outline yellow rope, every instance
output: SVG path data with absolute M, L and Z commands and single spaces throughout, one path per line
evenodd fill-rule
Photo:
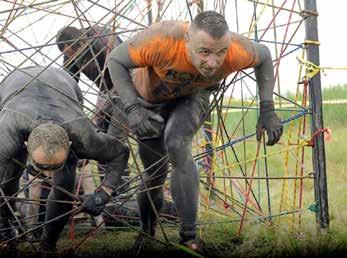
M 289 210 L 289 205 L 288 198 L 289 200 L 288 193 L 288 180 L 284 179 L 283 178 L 281 196 L 280 201 L 279 212 L 279 214 L 280 212 Z M 288 149 L 284 154 L 284 177 L 287 177 L 289 173 L 288 170 L 289 153 Z M 290 227 L 291 225 L 291 221 L 286 216 L 287 223 Z M 282 217 L 278 217 L 277 222 L 278 226 Z
M 298 148 L 296 151 L 296 158 L 299 160 L 296 162 L 295 171 L 295 176 L 299 176 L 299 167 L 300 169 L 302 165 L 301 162 L 301 158 L 299 155 L 304 152 L 304 148 Z M 299 197 L 300 193 L 300 185 L 296 184 L 298 180 L 294 180 L 293 190 L 294 194 L 293 199 L 293 207 L 295 208 L 297 205 L 296 201 L 297 199 L 297 194 Z M 300 117 L 299 120 L 297 139 L 300 139 L 301 132 L 304 133 L 305 124 L 304 123 L 305 120 L 304 117 Z M 305 90 L 304 88 L 303 90 L 300 84 L 297 84 L 295 99 L 294 99 L 297 103 L 299 97 L 300 89 L 302 89 L 301 95 L 304 96 Z M 291 230 L 289 231 L 294 232 L 295 226 L 295 220 L 297 216 L 293 212 L 292 219 L 293 222 Z M 303 66 L 300 66 L 299 69 L 298 77 L 298 81 L 302 78 Z M 305 102 L 304 97 L 302 99 L 302 106 L 306 107 L 307 103 L 307 98 Z M 303 49 L 301 58 L 304 59 L 306 53 L 305 49 Z M 299 215 L 297 223 L 299 229 L 301 221 L 300 222 L 300 217 Z M 300 208 L 302 207 L 297 207 Z
M 306 77 L 309 79 L 313 78 L 316 75 L 321 71 L 324 72 L 324 70 L 329 70 L 327 69 L 334 70 L 347 70 L 347 67 L 337 67 L 323 66 L 319 66 L 307 60 L 305 60 L 299 57 L 297 57 L 297 59 L 302 66 L 306 67 Z
M 318 45 L 319 47 L 320 43 L 321 42 L 310 40 L 305 40 L 304 43 L 306 45 L 310 44 L 314 45 Z
M 301 141 L 297 146 L 286 149 L 276 152 L 275 152 L 260 156 L 257 158 L 253 158 L 246 160 L 242 162 L 240 162 L 234 163 L 228 166 L 221 167 L 219 170 L 235 167 L 243 164 L 251 162 L 257 159 L 264 159 L 262 158 L 273 156 L 282 153 L 299 148 L 309 145 L 307 141 Z
M 283 210 L 289 210 L 293 207 L 295 207 L 296 195 L 296 189 L 294 189 L 294 194 L 292 207 L 290 207 L 289 202 L 289 197 L 288 190 L 289 192 L 288 181 L 285 179 L 283 180 L 282 189 L 280 203 L 279 210 L 280 214 Z M 290 143 L 293 136 L 294 128 L 295 128 L 294 123 L 290 123 L 289 126 L 288 135 L 288 139 L 287 143 L 289 144 Z M 284 162 L 285 166 L 285 172 L 284 177 L 288 176 L 288 167 L 289 155 L 289 151 L 285 152 Z M 289 229 L 293 228 L 294 224 L 294 221 L 295 217 L 291 215 L 291 219 L 287 218 L 286 218 Z M 299 83 L 297 86 L 296 93 L 294 99 L 295 102 L 299 101 L 298 100 L 300 87 Z M 299 78 L 301 78 L 302 66 L 300 66 L 299 73 Z M 301 59 L 303 60 L 305 55 L 305 51 L 302 51 L 302 55 Z M 279 224 L 282 218 L 278 216 L 277 223 Z M 301 149 L 297 147 L 296 152 L 297 152 Z M 297 167 L 296 165 L 296 170 L 295 175 L 297 175 Z M 300 122 L 302 120 L 299 120 L 299 124 Z M 295 185 L 294 183 L 294 187 L 296 187 Z M 292 114 L 294 113 L 293 111 Z

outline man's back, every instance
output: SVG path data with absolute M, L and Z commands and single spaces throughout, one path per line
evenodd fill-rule
M 60 123 L 75 119 L 84 115 L 81 105 L 82 99 L 82 94 L 76 82 L 63 70 L 51 67 L 28 67 L 14 72 L 0 84 L 1 111 L 14 111 L 20 113 L 33 120 L 45 121 L 46 120 Z

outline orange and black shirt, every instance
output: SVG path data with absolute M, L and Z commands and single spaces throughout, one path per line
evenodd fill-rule
M 191 63 L 184 36 L 189 27 L 189 23 L 178 21 L 166 21 L 157 23 L 142 31 L 130 40 L 128 48 L 129 57 L 135 65 L 142 68 L 136 69 L 134 76 L 134 84 L 139 94 L 146 100 L 150 102 L 159 102 L 191 94 L 198 88 L 209 88 L 218 86 L 219 82 L 233 72 L 256 66 L 258 61 L 258 56 L 250 40 L 238 34 L 232 33 L 232 40 L 227 52 L 224 62 L 213 78 L 206 78 L 201 75 Z

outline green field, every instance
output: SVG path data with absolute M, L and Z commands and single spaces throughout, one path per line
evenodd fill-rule
M 327 104 L 323 106 L 324 112 L 324 126 L 332 129 L 332 140 L 326 143 L 327 172 L 330 219 L 330 231 L 321 234 L 317 234 L 315 223 L 315 213 L 309 210 L 308 206 L 313 203 L 313 183 L 307 183 L 305 187 L 302 217 L 303 217 L 302 234 L 290 233 L 285 218 L 281 223 L 281 228 L 270 227 L 256 220 L 248 224 L 240 236 L 237 235 L 239 223 L 208 224 L 204 226 L 200 233 L 205 242 L 205 255 L 209 257 L 273 257 L 332 256 L 346 252 L 347 248 L 347 191 L 346 171 L 347 163 L 344 156 L 347 152 L 347 145 L 344 140 L 347 136 L 347 132 L 345 128 L 347 124 L 347 104 Z M 112 257 L 134 256 L 133 246 L 137 232 L 131 229 L 121 229 L 123 230 L 104 231 L 86 241 L 78 250 L 75 255 L 79 257 L 91 257 L 95 256 Z M 166 246 L 154 240 L 147 239 L 140 256 L 163 257 L 189 257 L 192 255 L 172 245 Z M 254 132 L 256 117 L 256 111 L 249 111 L 242 126 L 235 130 L 235 126 L 240 120 L 242 113 L 231 113 L 226 125 L 231 138 Z M 347 98 L 347 85 L 329 88 L 323 91 L 323 100 Z M 268 158 L 270 172 L 272 176 L 280 175 L 283 170 L 283 156 L 279 155 Z M 256 145 L 254 140 L 249 140 L 247 148 L 242 144 L 235 147 L 235 151 L 243 154 L 242 159 L 254 156 Z M 277 207 L 280 199 L 282 181 L 271 183 L 271 197 L 274 207 Z M 165 231 L 171 243 L 178 243 L 177 227 L 171 228 L 164 223 Z M 68 238 L 69 234 L 66 229 L 59 243 L 59 249 L 63 250 L 71 246 L 71 242 Z M 261 203 L 266 203 L 265 193 L 263 183 L 254 186 L 257 195 L 261 196 Z M 312 166 L 310 162 L 311 156 L 311 151 L 308 147 L 305 153 L 305 171 L 310 171 Z M 215 221 L 217 215 L 206 215 L 202 212 L 199 219 Z M 76 243 L 84 237 L 85 231 L 79 230 L 75 236 Z M 284 138 L 288 140 L 290 124 L 286 124 Z M 293 114 L 288 110 L 280 114 L 283 119 Z M 241 164 L 251 174 L 251 164 Z M 23 255 L 29 255 L 30 246 L 25 246 Z M 158 239 L 165 241 L 162 233 L 158 230 Z M 290 157 L 288 163 L 289 171 L 293 170 L 292 165 Z M 259 170 L 263 172 L 264 166 L 259 163 Z M 275 152 L 281 148 L 275 146 L 271 151 Z M 289 193 L 293 186 L 291 182 L 288 187 Z M 293 123 L 293 128 L 297 128 L 297 124 Z M 216 180 L 217 185 L 223 182 Z M 309 125 L 307 129 L 309 134 Z

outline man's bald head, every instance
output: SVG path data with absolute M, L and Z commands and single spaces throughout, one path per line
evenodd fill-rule
M 222 66 L 229 47 L 231 43 L 231 33 L 229 33 L 229 29 L 224 17 L 216 12 L 212 11 L 206 11 L 197 15 L 191 24 L 188 32 L 185 36 L 186 42 L 186 46 L 188 50 L 190 60 L 192 64 L 199 72 L 203 76 L 207 78 L 214 78 L 217 72 Z
M 62 152 L 67 152 L 70 146 L 69 137 L 65 129 L 58 125 L 50 123 L 46 123 L 40 125 L 33 129 L 29 136 L 27 144 L 28 151 L 30 155 L 40 152 L 40 157 L 45 158 L 47 161 L 52 160 L 52 161 L 56 158 L 55 155 Z
M 197 31 L 201 30 L 205 32 L 215 39 L 219 39 L 229 32 L 229 28 L 224 16 L 214 11 L 206 11 L 198 14 L 194 19 L 191 24 L 191 25 L 190 29 L 193 31 Z

